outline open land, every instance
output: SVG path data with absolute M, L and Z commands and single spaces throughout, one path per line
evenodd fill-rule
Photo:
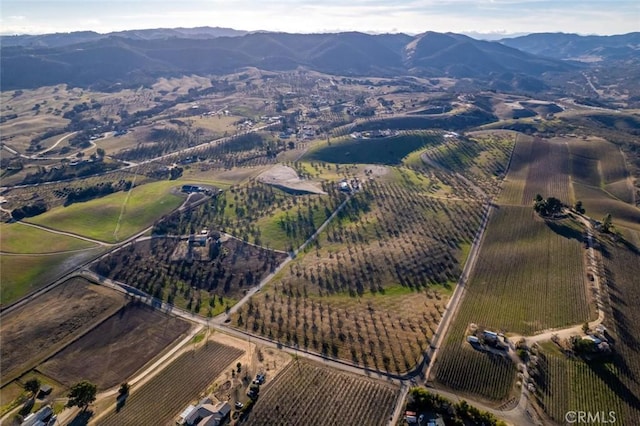
M 122 308 L 106 320 L 39 366 L 38 370 L 69 387 L 80 380 L 88 380 L 97 385 L 99 390 L 107 389 L 124 382 L 146 363 L 177 339 L 189 329 L 189 324 L 181 320 L 143 305 L 132 302 Z
M 0 359 L 3 385 L 32 368 L 45 359 L 120 309 L 125 303 L 124 296 L 80 278 L 73 278 L 9 313 L 3 315 L 0 327 L 2 338 L 2 355 Z
M 633 148 L 633 115 L 591 109 L 568 99 L 552 101 L 495 92 L 466 93 L 454 78 L 341 78 L 312 71 L 272 72 L 248 68 L 220 79 L 192 75 L 108 93 L 61 86 L 2 93 L 3 114 L 16 114 L 0 124 L 4 152 L 13 156 L 2 164 L 3 185 L 28 184 L 2 189 L 3 218 L 13 209 L 41 200 L 50 210 L 26 221 L 97 240 L 102 245 L 17 224 L 2 224 L 2 254 L 2 304 L 10 303 L 102 250 L 113 251 L 90 267 L 105 277 L 118 280 L 197 315 L 212 317 L 222 325 L 224 312 L 240 301 L 242 306 L 227 320 L 232 327 L 363 369 L 402 375 L 411 371 L 428 355 L 470 252 L 488 202 L 494 203 L 475 267 L 462 283 L 463 300 L 443 341 L 433 384 L 455 391 L 457 395 L 510 410 L 518 404 L 518 386 L 526 387 L 523 366 L 514 354 L 476 348 L 464 341 L 470 325 L 525 337 L 597 318 L 589 283 L 585 225 L 573 217 L 543 220 L 530 209 L 535 194 L 556 197 L 570 207 L 580 200 L 593 220 L 613 215 L 613 234 L 595 234 L 602 261 L 601 277 L 607 291 L 600 304 L 616 352 L 603 362 L 566 356 L 551 343 L 541 343 L 537 365 L 527 365 L 532 398 L 557 423 L 568 409 L 614 409 L 625 423 L 640 423 L 637 382 L 639 354 L 634 332 L 640 217 L 636 204 L 638 167 Z M 125 308 L 122 296 L 75 278 L 2 317 L 2 404 L 19 394 L 25 371 L 66 388 L 92 362 L 91 379 L 104 389 L 126 379 L 184 331 L 185 323 L 142 308 Z M 287 365 L 279 357 L 264 390 L 248 417 L 249 424 L 276 423 L 284 418 L 317 424 L 340 422 L 386 423 L 398 392 L 394 387 L 297 360 Z M 133 389 L 123 408 L 97 420 L 105 424 L 165 424 L 207 390 L 233 402 L 245 383 L 227 372 L 236 359 L 256 369 L 270 368 L 268 363 L 255 363 L 255 346 L 239 349 L 209 341 L 206 335 L 194 338 L 194 348 Z M 188 183 L 214 185 L 226 191 L 199 204 L 172 213 L 185 199 L 174 190 Z M 111 181 L 119 191 L 98 199 L 68 204 L 70 193 Z M 304 250 L 288 260 L 286 252 L 294 253 L 346 199 L 345 207 Z M 290 263 L 246 302 L 243 296 L 284 261 Z M 154 235 L 120 248 L 117 243 L 151 226 Z M 357 190 L 339 191 L 340 180 L 350 182 Z M 226 135 L 233 136 L 196 148 L 192 147 Z M 106 124 L 92 133 L 90 120 Z M 99 148 L 105 150 L 106 157 L 95 162 Z M 122 189 L 128 181 L 136 185 L 131 192 Z M 152 344 L 138 345 L 142 333 Z M 480 131 L 466 131 L 492 120 Z M 39 370 L 30 370 L 55 353 Z M 345 392 L 328 392 L 346 384 Z M 87 362 L 73 362 L 82 353 Z

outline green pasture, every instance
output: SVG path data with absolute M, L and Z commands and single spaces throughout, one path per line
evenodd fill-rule
M 169 181 L 160 181 L 136 187 L 129 192 L 120 192 L 82 203 L 76 203 L 66 207 L 58 207 L 41 215 L 28 219 L 29 222 L 59 230 L 111 243 L 122 241 L 140 231 L 153 224 L 155 220 L 169 213 L 182 203 L 185 197 L 171 190 L 179 188 L 183 182 Z
M 103 248 L 96 248 L 74 253 L 66 253 L 43 255 L 6 255 L 0 256 L 0 280 L 2 284 L 0 292 L 0 304 L 5 305 L 11 303 L 51 282 L 75 265 L 80 263 L 94 255 L 98 255 Z
M 409 154 L 423 147 L 440 143 L 443 138 L 438 134 L 427 134 L 414 133 L 388 137 L 372 138 L 362 138 L 356 139 L 348 137 L 318 144 L 307 153 L 304 158 L 308 160 L 318 160 L 332 163 L 388 164 L 386 165 L 399 164 Z
M 95 247 L 95 243 L 68 236 L 57 234 L 17 222 L 15 223 L 0 223 L 0 251 L 10 253 L 29 254 L 48 253 L 52 253 L 85 249 Z

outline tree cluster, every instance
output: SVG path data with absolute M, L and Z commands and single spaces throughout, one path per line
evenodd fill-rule
M 11 212 L 11 216 L 16 220 L 20 220 L 26 217 L 31 217 L 36 216 L 43 213 L 47 211 L 48 208 L 44 201 L 38 201 L 38 202 L 20 207 L 15 209 Z
M 501 426 L 505 423 L 496 418 L 493 414 L 479 409 L 469 404 L 464 400 L 454 404 L 447 399 L 436 394 L 431 393 L 427 389 L 419 387 L 415 387 L 410 390 L 410 396 L 407 408 L 413 411 L 420 412 L 435 412 L 444 416 L 446 424 L 455 425 L 463 425 L 470 424 L 492 426 Z
M 545 199 L 539 194 L 537 194 L 534 200 L 534 210 L 542 216 L 547 217 L 551 217 L 561 213 L 562 209 L 564 206 L 562 202 L 558 199 L 554 197 L 549 197 Z

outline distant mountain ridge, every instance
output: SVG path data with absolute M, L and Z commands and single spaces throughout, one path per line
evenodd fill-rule
M 558 33 L 540 33 L 512 38 L 505 38 L 500 40 L 501 44 L 536 55 L 557 59 L 568 60 L 578 60 L 589 62 L 608 60 L 638 60 L 640 56 L 640 32 L 633 32 L 627 34 L 607 36 L 581 36 L 576 34 Z
M 60 33 L 37 35 L 6 35 L 0 36 L 0 45 L 4 47 L 16 46 L 31 47 L 61 47 L 75 44 L 95 41 L 108 38 L 114 36 L 133 39 L 141 39 L 146 40 L 176 38 L 207 39 L 219 37 L 230 37 L 243 36 L 249 32 L 229 28 L 213 27 L 196 27 L 194 28 L 175 28 L 169 29 L 165 28 L 121 31 L 102 34 L 91 31 L 82 31 L 66 33 Z
M 85 87 L 94 86 L 106 87 L 115 83 L 134 85 L 144 84 L 162 76 L 224 74 L 246 67 L 256 67 L 268 70 L 290 70 L 303 67 L 331 74 L 359 76 L 386 76 L 409 75 L 467 78 L 490 82 L 496 87 L 540 88 L 544 85 L 539 79 L 544 73 L 576 70 L 576 65 L 565 61 L 541 57 L 495 42 L 478 40 L 460 34 L 427 32 L 416 36 L 401 34 L 374 35 L 356 32 L 309 34 L 298 34 L 263 32 L 240 34 L 234 30 L 205 28 L 127 31 L 116 35 L 103 36 L 96 33 L 69 33 L 72 44 L 61 34 L 41 36 L 46 42 L 25 46 L 3 44 L 0 53 L 1 89 L 6 90 L 64 83 Z M 229 31 L 232 36 L 221 35 Z

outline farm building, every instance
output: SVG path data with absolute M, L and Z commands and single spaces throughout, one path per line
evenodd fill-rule
M 195 185 L 183 185 L 181 189 L 182 191 L 183 192 L 188 193 L 192 193 L 196 192 L 196 193 L 204 191 L 202 190 L 204 189 L 200 187 Z
M 53 425 L 55 422 L 55 417 L 52 408 L 48 405 L 46 405 L 38 411 L 27 416 L 21 424 L 21 426 L 48 426 L 49 424 Z
M 486 329 L 483 333 L 484 340 L 487 342 L 497 342 L 498 340 L 498 334 L 494 332 L 487 330 Z
M 217 426 L 223 424 L 228 418 L 231 411 L 231 406 L 226 402 L 220 402 L 214 405 L 212 400 L 209 398 L 203 398 L 197 406 L 189 405 L 180 415 L 177 421 L 177 424 L 191 426 Z
M 417 424 L 417 417 L 416 412 L 410 411 L 406 411 L 405 414 L 405 421 L 409 424 Z
M 40 386 L 39 393 L 39 397 L 42 398 L 48 395 L 52 392 L 52 387 L 49 385 L 44 384 Z

